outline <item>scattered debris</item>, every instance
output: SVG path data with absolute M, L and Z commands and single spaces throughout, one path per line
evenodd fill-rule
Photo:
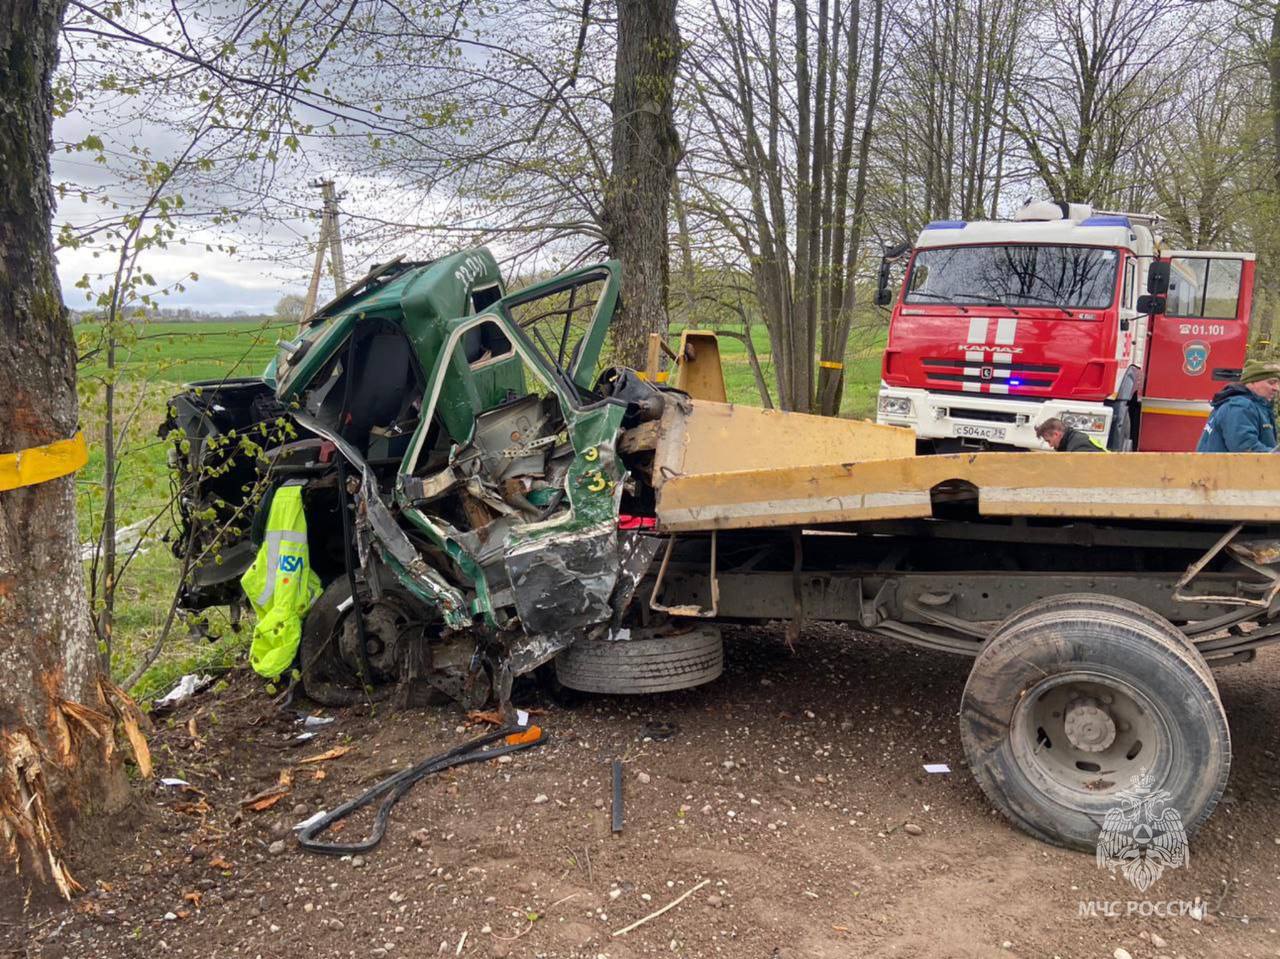
M 253 795 L 241 800 L 240 805 L 253 811 L 260 812 L 270 809 L 290 792 L 290 788 L 286 785 L 276 784 L 260 791 Z
M 917 824 L 908 822 L 903 827 L 905 832 L 910 835 L 915 836 L 923 835 L 924 829 Z
M 324 717 L 309 715 L 296 720 L 308 730 L 323 727 L 331 724 L 335 722 L 335 717 Z
M 656 742 L 669 740 L 678 733 L 679 729 L 677 723 L 664 721 L 649 721 L 643 726 L 642 736 Z
M 313 756 L 303 758 L 297 761 L 302 764 L 309 764 L 330 761 L 341 757 L 350 752 L 352 747 L 346 746 L 337 746 L 323 753 Z
M 621 936 L 658 917 L 678 905 L 687 898 L 711 882 L 710 878 L 705 878 L 665 906 L 657 910 L 629 925 L 612 933 L 613 937 Z
M 202 691 L 212 685 L 216 679 L 211 675 L 186 674 L 180 678 L 170 691 L 153 702 L 153 711 L 170 708 Z
M 952 772 L 949 765 L 944 763 L 928 763 L 923 766 L 924 772 L 932 774 L 943 774 Z

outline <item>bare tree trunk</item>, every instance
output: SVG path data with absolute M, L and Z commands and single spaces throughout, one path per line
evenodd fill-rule
M 123 779 L 118 764 L 101 762 L 101 744 L 85 729 L 100 727 L 107 715 L 99 690 L 100 664 L 86 602 L 76 531 L 74 478 L 66 476 L 0 493 L 0 708 L 0 857 L 11 844 L 19 856 L 20 877 L 27 884 L 55 883 L 67 895 L 74 888 L 62 865 L 63 838 L 59 834 L 85 805 L 106 806 L 123 795 Z M 74 344 L 55 271 L 50 235 L 53 201 L 48 160 L 52 118 L 51 83 L 65 3 L 57 0 L 0 0 L 0 143 L 6 180 L 0 211 L 0 452 L 9 453 L 72 438 L 78 429 Z M 0 888 L 0 901 L 18 902 Z M 79 713 L 89 725 L 68 720 Z M 5 883 L 14 872 L 4 869 Z
M 611 255 L 623 262 L 622 313 L 613 328 L 618 363 L 642 368 L 650 333 L 666 334 L 668 323 L 666 304 L 669 274 L 667 212 L 679 149 L 678 135 L 673 120 L 674 86 L 681 48 L 674 0 L 620 0 L 618 7 L 618 38 L 613 98 L 612 169 L 603 210 L 603 224 Z
M 671 182 L 671 192 L 672 208 L 676 218 L 677 231 L 676 233 L 677 245 L 681 255 L 680 274 L 683 289 L 682 300 L 683 319 L 686 324 L 692 323 L 695 312 L 696 276 L 689 233 L 687 212 L 681 191 L 678 172 L 673 170 Z
M 822 346 L 822 360 L 837 365 L 819 368 L 818 391 L 818 411 L 824 415 L 839 416 L 845 382 L 843 364 L 853 317 L 857 260 L 863 237 L 871 147 L 877 114 L 877 108 L 882 82 L 884 43 L 884 0 L 873 0 L 874 20 L 872 43 L 872 66 L 869 82 L 866 112 L 860 134 L 854 192 L 849 219 L 849 239 L 843 271 L 844 279 L 834 325 L 829 339 L 825 337 Z

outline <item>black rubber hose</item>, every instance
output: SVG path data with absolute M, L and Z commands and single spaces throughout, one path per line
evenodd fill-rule
M 510 735 L 529 732 L 529 727 L 510 726 L 462 744 L 383 780 L 358 797 L 341 805 L 298 832 L 297 841 L 302 848 L 312 852 L 337 856 L 361 853 L 374 849 L 383 839 L 392 808 L 417 782 L 429 775 L 457 766 L 490 760 L 507 754 L 541 745 L 550 737 L 541 729 L 538 738 L 524 742 L 510 743 L 491 749 L 485 747 Z M 368 805 L 383 796 L 370 836 L 358 842 L 342 843 L 317 842 L 314 837 L 357 810 Z

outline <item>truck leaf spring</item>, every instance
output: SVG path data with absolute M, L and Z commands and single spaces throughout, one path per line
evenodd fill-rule
M 956 637 L 942 632 L 892 620 L 886 620 L 870 628 L 869 631 L 928 649 L 970 657 L 976 657 L 982 646 L 982 641 L 977 639 Z

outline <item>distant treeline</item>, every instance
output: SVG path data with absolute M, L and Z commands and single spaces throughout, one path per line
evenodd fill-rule
M 138 317 L 139 322 L 178 323 L 262 323 L 278 320 L 275 315 L 267 312 L 257 313 L 249 313 L 245 311 L 236 311 L 232 313 L 224 313 L 196 310 L 188 308 L 168 308 L 149 312 L 143 317 Z M 99 311 L 89 310 L 69 310 L 72 324 L 99 322 L 104 318 Z

